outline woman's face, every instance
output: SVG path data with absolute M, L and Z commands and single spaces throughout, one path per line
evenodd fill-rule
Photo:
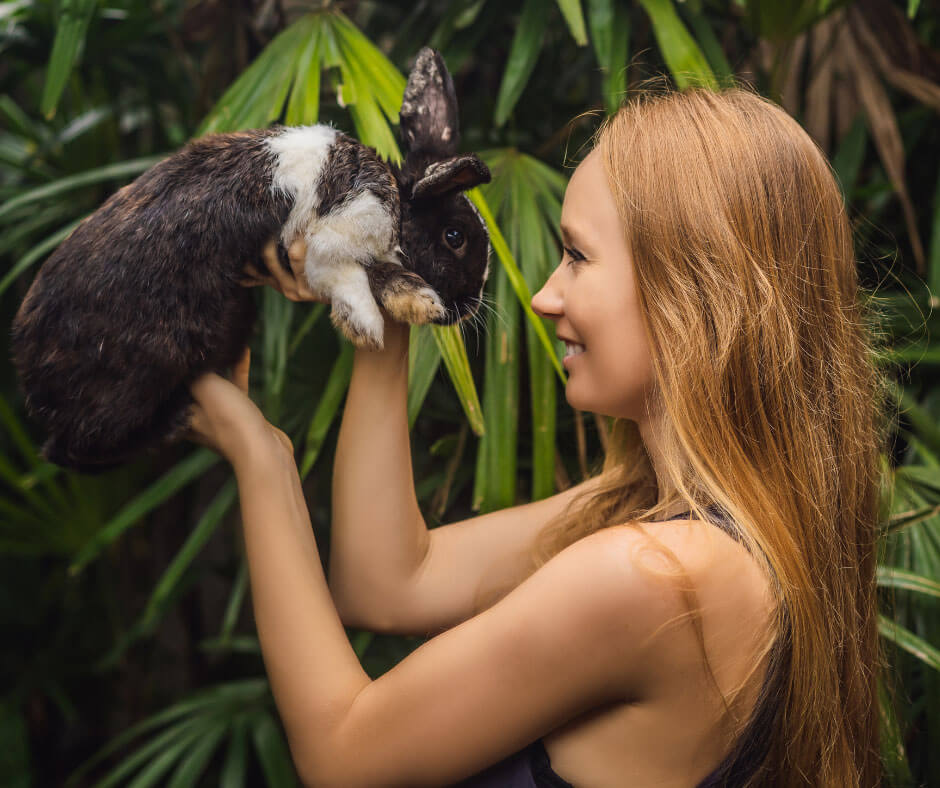
M 561 228 L 565 251 L 561 262 L 532 300 L 532 308 L 539 315 L 555 322 L 556 334 L 568 347 L 564 364 L 568 374 L 566 397 L 571 407 L 600 414 L 641 421 L 646 421 L 645 401 L 652 379 L 648 344 L 636 299 L 632 259 L 609 187 L 600 154 L 595 150 L 590 153 L 575 170 L 568 184 L 561 213 Z M 580 353 L 571 356 L 571 345 Z

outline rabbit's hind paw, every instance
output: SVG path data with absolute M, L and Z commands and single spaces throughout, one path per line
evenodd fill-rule
M 369 314 L 364 321 L 362 315 L 345 302 L 334 300 L 330 315 L 331 322 L 351 343 L 358 347 L 375 351 L 382 350 L 384 346 L 384 321 L 377 307 L 373 304 L 374 314 Z

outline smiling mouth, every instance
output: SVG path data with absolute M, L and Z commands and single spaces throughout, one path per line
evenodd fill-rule
M 584 353 L 586 348 L 583 345 L 576 343 L 565 342 L 565 358 L 567 358 Z

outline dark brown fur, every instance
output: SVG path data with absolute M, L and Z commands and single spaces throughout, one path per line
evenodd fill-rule
M 398 188 L 388 164 L 380 159 L 374 149 L 364 145 L 345 134 L 339 133 L 327 159 L 326 170 L 330 172 L 330 178 L 322 180 L 318 187 L 319 208 L 317 213 L 322 217 L 338 206 L 349 196 L 354 196 L 366 190 L 370 191 L 384 204 L 395 208 L 394 221 L 396 225 L 400 223 L 400 214 L 397 209 L 398 203 Z
M 433 285 L 447 311 L 446 324 L 456 323 L 476 311 L 480 303 L 479 290 L 474 284 L 484 281 L 488 257 L 488 235 L 479 231 L 480 219 L 464 194 L 456 191 L 431 198 L 402 202 L 402 230 L 400 244 L 406 259 L 405 266 Z M 467 239 L 467 247 L 458 251 L 449 249 L 444 239 L 444 231 L 449 228 L 459 229 Z
M 276 236 L 291 207 L 286 199 L 275 197 L 269 188 L 271 160 L 262 142 L 272 131 L 207 136 L 194 142 L 113 195 L 94 215 L 80 225 L 41 267 L 14 321 L 11 335 L 14 359 L 27 394 L 26 407 L 46 424 L 51 437 L 43 448 L 44 456 L 59 464 L 92 471 L 89 459 L 106 436 L 122 435 L 120 442 L 110 446 L 102 465 L 114 464 L 112 458 L 159 439 L 174 440 L 187 425 L 188 385 L 206 370 L 224 371 L 240 357 L 249 338 L 255 315 L 252 292 L 237 284 L 245 263 L 258 261 L 265 241 Z M 139 260 L 141 245 L 147 247 L 147 261 Z M 78 424 L 73 402 L 82 402 Z M 236 215 L 228 208 L 234 200 L 241 207 Z

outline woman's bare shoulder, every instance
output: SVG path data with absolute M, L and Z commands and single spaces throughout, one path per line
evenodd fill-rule
M 694 519 L 661 521 L 615 526 L 612 530 L 619 532 L 621 539 L 630 545 L 630 558 L 642 568 L 649 569 L 650 582 L 658 585 L 669 584 L 676 590 L 690 581 L 705 615 L 712 611 L 718 619 L 766 621 L 776 607 L 769 579 L 759 564 L 743 545 L 717 526 L 706 521 Z
M 617 526 L 622 529 L 641 533 L 635 541 L 648 547 L 658 543 L 670 550 L 688 572 L 700 572 L 723 567 L 739 569 L 743 565 L 758 565 L 744 546 L 724 530 L 703 519 L 657 521 Z
M 649 572 L 652 583 L 671 588 L 681 595 L 681 587 L 692 588 L 699 609 L 707 643 L 711 643 L 712 653 L 733 663 L 759 652 L 765 639 L 765 628 L 771 626 L 776 604 L 770 580 L 760 565 L 742 544 L 714 524 L 700 520 L 671 520 L 622 527 L 635 532 L 631 539 L 636 544 L 635 557 L 642 565 L 662 572 L 661 577 Z M 675 557 L 675 562 L 664 557 L 657 543 L 666 548 Z M 675 644 L 682 643 L 683 635 L 675 640 Z

